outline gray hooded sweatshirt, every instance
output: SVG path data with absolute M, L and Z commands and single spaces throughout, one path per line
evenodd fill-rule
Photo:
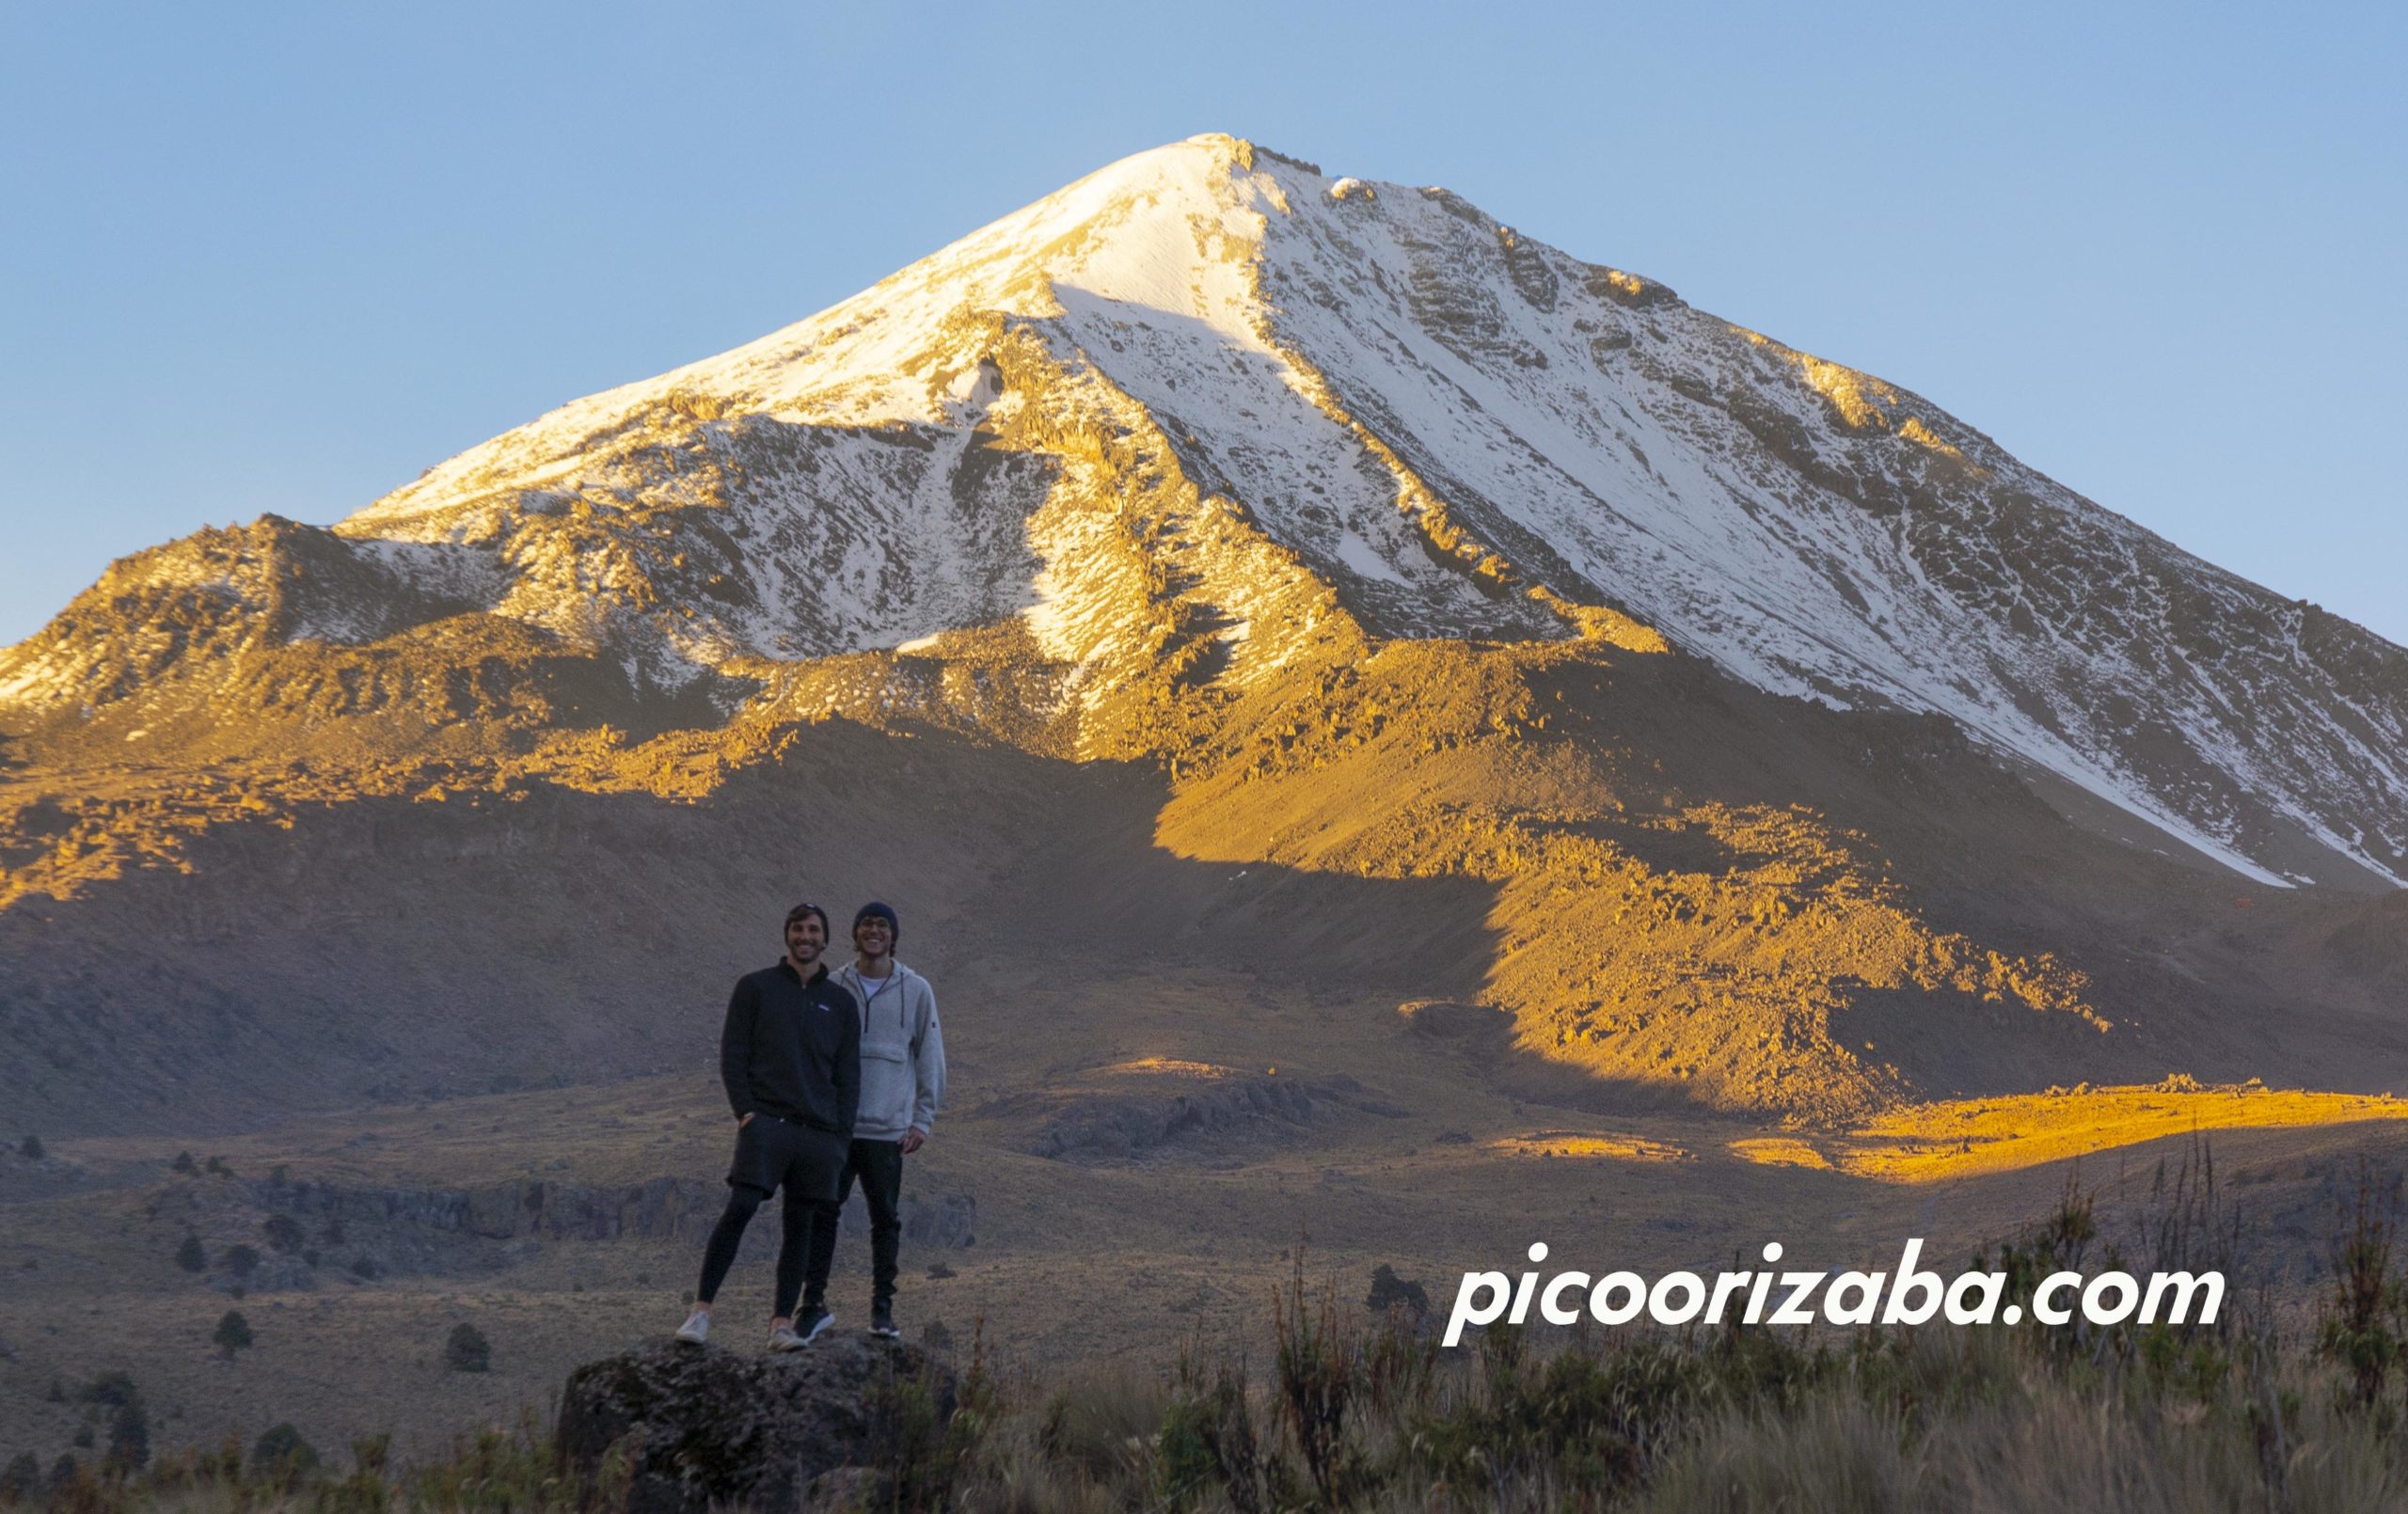
M 862 982 L 855 963 L 848 962 L 830 975 L 862 1004 L 860 1112 L 851 1134 L 861 1140 L 900 1141 L 911 1127 L 930 1133 L 945 1082 L 944 1049 L 932 989 L 927 981 L 899 961 L 873 997 Z

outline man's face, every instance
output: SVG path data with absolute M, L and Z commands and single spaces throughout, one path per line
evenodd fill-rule
M 787 923 L 785 929 L 785 939 L 789 954 L 797 963 L 809 967 L 818 959 L 826 946 L 826 926 L 816 914 L 806 914 Z
M 891 924 L 882 918 L 871 917 L 861 922 L 855 926 L 853 934 L 857 951 L 864 956 L 879 957 L 886 955 L 891 950 L 894 940 L 894 930 Z

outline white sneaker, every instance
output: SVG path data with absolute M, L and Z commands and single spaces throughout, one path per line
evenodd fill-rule
M 803 1349 L 810 1344 L 807 1338 L 800 1334 L 790 1326 L 781 1326 L 773 1327 L 768 1337 L 767 1349 L 771 1352 L 784 1352 Z
M 674 1339 L 682 1343 L 698 1346 L 706 1344 L 710 1318 L 708 1311 L 697 1310 L 692 1312 L 684 1323 L 674 1333 Z

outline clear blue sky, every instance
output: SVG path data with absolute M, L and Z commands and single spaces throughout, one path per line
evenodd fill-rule
M 1244 135 L 1345 174 L 1452 187 L 1531 236 L 1663 279 L 1703 308 L 1921 391 L 2060 480 L 2225 566 L 2408 642 L 2408 499 L 2398 460 L 2408 412 L 2408 24 L 2401 7 L 1354 6 L 481 4 L 10 6 L 0 85 L 0 643 L 32 632 L 118 554 L 264 512 L 328 523 L 452 453 L 573 397 L 721 351 L 818 309 L 993 217 L 1126 153 L 1211 129 Z

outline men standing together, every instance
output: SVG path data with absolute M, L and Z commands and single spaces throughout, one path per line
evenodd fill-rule
M 827 916 L 815 905 L 799 905 L 787 914 L 785 959 L 740 980 L 730 1001 L 721 1040 L 721 1075 L 738 1128 L 729 1203 L 708 1242 L 694 1308 L 675 1338 L 699 1346 L 707 1336 L 713 1303 L 751 1218 L 772 1191 L 784 1190 L 776 1297 L 768 1348 L 774 1351 L 801 1348 L 834 1322 L 825 1301 L 843 1205 L 858 1181 L 869 1211 L 873 1259 L 872 1333 L 895 1337 L 893 1304 L 898 1263 L 903 1159 L 927 1143 L 945 1082 L 944 1054 L 933 993 L 927 981 L 894 958 L 900 923 L 892 907 L 875 901 L 860 909 L 853 925 L 854 959 L 832 973 L 819 960 L 827 946 Z

